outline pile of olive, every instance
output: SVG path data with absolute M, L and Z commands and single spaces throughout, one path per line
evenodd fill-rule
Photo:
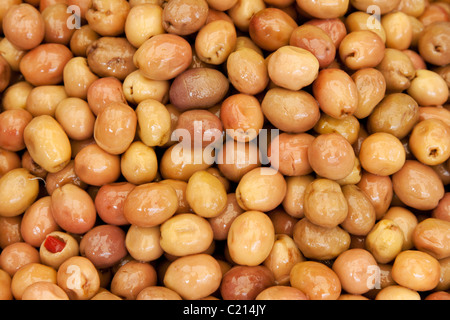
M 331 300 L 362 299 L 387 300 L 450 299 L 450 100 L 450 2 L 446 0 L 4 0 L 0 1 L 0 300 L 94 300 L 107 299 L 170 300 L 231 299 L 252 300 Z

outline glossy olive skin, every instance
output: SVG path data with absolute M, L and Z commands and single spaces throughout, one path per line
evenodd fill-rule
M 170 87 L 169 94 L 170 100 L 173 105 L 180 110 L 186 110 L 196 108 L 208 108 L 213 106 L 222 100 L 228 91 L 229 85 L 227 78 L 220 71 L 210 68 L 193 68 L 182 73 L 175 78 Z
M 416 248 L 420 250 L 429 254 L 439 260 L 447 258 L 449 255 L 449 247 L 447 244 L 447 240 L 449 236 L 448 228 L 450 224 L 448 221 L 441 221 L 435 218 L 428 218 L 418 223 L 413 233 L 413 242 Z
M 199 30 L 206 22 L 209 10 L 207 1 L 203 0 L 200 1 L 196 0 L 185 1 L 173 0 L 164 7 L 162 15 L 163 20 L 162 25 L 167 32 L 179 35 L 189 35 Z
M 191 62 L 192 58 L 192 51 L 188 42 L 180 36 L 172 34 L 160 34 L 152 37 L 144 42 L 135 53 L 133 58 L 134 64 L 148 78 L 156 80 L 167 80 L 172 79 L 187 69 Z M 169 57 L 166 53 L 170 53 Z
M 317 80 L 313 84 L 313 93 L 317 100 L 322 111 L 336 118 L 342 118 L 353 114 L 356 110 L 358 106 L 358 94 L 356 86 L 352 78 L 342 70 L 333 68 L 320 70 Z M 332 95 L 331 92 L 335 92 Z
M 87 60 L 92 71 L 100 77 L 115 77 L 120 80 L 124 80 L 128 74 L 129 74 L 137 69 L 133 61 L 133 58 L 136 52 L 136 48 L 133 47 L 126 38 L 116 37 L 101 37 L 90 45 L 86 50 Z
M 342 288 L 339 278 L 335 272 L 329 267 L 322 263 L 315 261 L 304 261 L 298 263 L 292 268 L 290 278 L 291 276 L 291 286 L 296 288 L 305 293 L 310 300 L 336 300 L 340 295 Z
M 392 180 L 394 191 L 403 203 L 420 210 L 430 210 L 436 207 L 439 201 L 444 195 L 444 186 L 438 175 L 429 167 L 416 160 L 407 160 L 402 168 L 392 176 Z
M 443 66 L 449 63 L 450 59 L 448 44 L 448 34 L 447 30 L 450 28 L 450 23 L 447 21 L 440 22 L 434 23 L 426 27 L 419 37 L 418 44 L 418 50 L 421 55 L 425 61 L 438 66 Z
M 291 133 L 301 133 L 312 129 L 319 119 L 320 117 L 320 110 L 319 105 L 313 95 L 303 90 L 297 91 L 292 91 L 287 89 L 275 87 L 267 91 L 261 103 L 261 107 L 266 119 L 276 127 L 283 131 Z M 275 104 L 278 108 L 272 108 Z
M 55 43 L 47 43 L 38 46 L 24 55 L 20 63 L 20 70 L 27 81 L 36 86 L 45 85 L 55 85 L 60 83 L 63 79 L 63 71 L 66 64 L 73 56 L 72 52 L 64 45 Z
M 88 231 L 83 237 L 80 243 L 80 253 L 88 258 L 97 268 L 102 269 L 111 267 L 117 263 L 128 254 L 125 245 L 125 232 L 117 226 L 109 225 L 99 225 Z
M 309 147 L 308 152 L 309 163 L 314 171 L 319 175 L 325 178 L 335 180 L 344 178 L 352 172 L 354 166 L 355 158 L 354 151 L 349 142 L 341 135 L 337 133 L 321 134 L 315 138 Z
M 322 68 L 328 67 L 335 58 L 336 54 L 336 47 L 332 39 L 324 30 L 319 27 L 312 24 L 305 24 L 294 29 L 291 35 L 289 44 L 295 46 L 306 49 L 315 55 L 319 63 L 319 67 Z
M 349 249 L 351 239 L 350 234 L 339 226 L 332 228 L 318 226 L 314 224 L 305 217 L 301 219 L 295 224 L 293 232 L 293 239 L 297 246 L 305 257 L 309 259 L 320 260 L 334 259 L 343 252 Z M 339 239 L 339 241 L 331 240 L 332 239 Z M 317 246 L 321 246 L 319 251 Z
M 269 51 L 274 51 L 284 45 L 288 44 L 293 29 L 297 27 L 297 23 L 285 12 L 277 8 L 266 8 L 256 13 L 251 19 L 249 26 L 249 35 L 256 44 L 263 49 Z
M 22 3 L 12 7 L 3 18 L 3 31 L 10 42 L 16 46 L 23 50 L 30 50 L 36 47 L 44 40 L 45 30 L 44 20 L 37 9 L 33 6 L 27 3 Z
M 368 127 L 371 132 L 384 132 L 392 134 L 401 140 L 408 135 L 419 120 L 419 105 L 412 97 L 404 93 L 394 93 L 386 95 L 380 103 L 374 108 L 372 113 L 368 116 Z
M 439 282 L 440 270 L 440 266 L 438 260 L 426 253 L 416 250 L 407 250 L 400 253 L 396 258 L 393 265 L 392 272 L 393 279 L 399 284 L 406 286 L 414 290 L 421 291 L 429 290 L 435 287 Z M 411 262 L 414 261 L 414 267 L 412 268 Z
M 27 110 L 21 109 L 15 109 L 11 110 L 7 110 L 1 113 L 0 116 L 1 129 L 0 134 L 0 147 L 6 150 L 15 152 L 21 150 L 25 148 L 24 137 L 24 131 L 26 126 L 32 119 L 32 115 Z
M 356 70 L 364 68 L 376 67 L 381 61 L 383 57 L 385 49 L 385 45 L 382 39 L 377 35 L 374 32 L 362 30 L 363 31 L 355 31 L 348 33 L 339 46 L 339 54 L 345 65 L 351 69 Z
M 271 271 L 266 266 L 235 266 L 223 275 L 223 279 L 220 288 L 221 297 L 225 300 L 254 300 L 259 293 L 268 287 L 274 285 L 274 277 Z
M 226 66 L 229 80 L 233 87 L 241 93 L 253 95 L 260 93 L 264 90 L 270 81 L 266 63 L 263 55 L 258 52 L 258 51 L 248 47 L 241 47 L 243 48 L 238 48 L 228 56 Z

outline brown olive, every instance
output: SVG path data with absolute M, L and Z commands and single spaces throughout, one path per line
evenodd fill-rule
M 264 8 L 253 15 L 250 20 L 248 32 L 253 41 L 261 48 L 268 51 L 274 51 L 283 46 L 288 45 L 293 30 L 298 26 L 295 20 L 282 10 L 277 8 Z
M 2 79 L 3 79 L 2 84 L 3 87 L 2 92 L 7 88 L 4 86 L 10 85 L 11 75 L 12 75 L 11 71 L 20 71 L 20 62 L 23 57 L 27 52 L 26 50 L 22 50 L 13 45 L 6 37 L 0 40 L 0 54 L 4 60 L 2 60 L 2 67 L 4 71 Z
M 348 33 L 342 41 L 339 48 L 339 54 L 341 59 L 347 67 L 353 70 L 357 70 L 365 68 L 372 68 L 377 66 L 383 58 L 385 49 L 385 45 L 383 41 L 376 33 L 366 30 L 362 30 L 360 31 L 355 31 Z
M 270 218 L 265 213 L 258 211 L 246 211 L 235 218 L 230 227 L 227 238 L 227 243 L 230 256 L 234 262 L 241 265 L 256 266 L 262 263 L 269 255 L 272 249 L 275 239 L 275 233 L 273 224 Z
M 178 118 L 174 133 L 178 136 L 178 132 L 180 131 L 180 136 L 177 141 L 188 143 L 187 145 L 193 147 L 201 146 L 203 148 L 221 141 L 223 128 L 221 119 L 211 112 L 207 110 L 197 109 L 193 109 L 181 113 Z M 185 141 L 184 139 L 189 140 L 191 141 Z
M 206 22 L 207 17 L 209 10 L 207 0 L 191 0 L 187 1 L 171 0 L 164 6 L 162 17 L 163 21 L 162 24 L 166 32 L 181 35 L 189 35 L 199 30 Z
M 336 118 L 342 118 L 353 114 L 356 110 L 358 106 L 358 91 L 355 83 L 351 77 L 343 70 L 332 68 L 320 70 L 318 77 L 313 84 L 313 93 L 319 104 L 320 109 L 325 113 Z
M 353 294 L 364 294 L 374 287 L 375 284 L 373 280 L 375 279 L 378 268 L 377 262 L 370 252 L 363 249 L 350 249 L 339 255 L 333 263 L 332 268 L 334 272 L 338 275 L 343 290 L 348 293 Z
M 185 256 L 187 255 L 201 253 L 207 250 L 213 241 L 213 232 L 212 228 L 206 219 L 194 213 L 180 213 L 182 214 L 177 214 L 163 222 L 160 227 L 160 245 L 164 252 L 176 256 Z
M 157 274 L 155 268 L 150 263 L 137 261 L 138 260 L 130 260 L 118 268 L 111 281 L 111 293 L 123 299 L 130 300 L 135 300 L 139 293 L 146 287 L 157 285 Z
M 342 287 L 338 276 L 331 268 L 320 262 L 314 261 L 303 261 L 297 263 L 292 269 L 290 275 L 291 286 L 300 290 L 305 293 L 310 300 L 335 300 L 341 295 Z
M 166 104 L 169 99 L 168 99 L 170 84 L 169 80 L 156 80 L 150 79 L 144 76 L 140 70 L 135 70 L 126 77 L 121 85 L 124 89 L 119 92 L 126 97 L 124 98 L 130 103 L 136 105 L 143 101 L 147 99 L 153 99 L 157 100 L 162 103 Z
M 409 138 L 409 146 L 412 153 L 419 161 L 427 165 L 434 166 L 444 163 L 450 156 L 450 134 L 449 127 L 442 121 L 438 119 L 427 119 L 419 122 L 413 129 Z
M 241 93 L 244 94 L 254 95 L 262 92 L 268 84 L 270 79 L 268 74 L 267 65 L 262 55 L 252 48 L 246 47 L 242 47 L 229 54 L 226 64 L 228 78 L 233 87 Z
M 100 282 L 99 273 L 91 261 L 85 257 L 77 256 L 73 256 L 64 261 L 58 269 L 56 278 L 58 286 L 64 290 L 71 300 L 87 300 L 93 297 L 98 291 L 100 287 Z
M 405 150 L 401 142 L 398 138 L 391 134 L 383 132 L 377 132 L 370 135 L 362 142 L 359 157 L 362 168 L 371 173 L 384 176 L 393 174 L 399 171 L 404 165 L 406 158 Z
M 418 224 L 414 230 L 413 235 L 413 242 L 416 249 L 429 254 L 437 259 L 444 259 L 450 256 L 450 248 L 448 244 L 448 239 L 450 235 L 450 222 L 434 218 L 428 218 L 418 223 Z
M 388 263 L 395 259 L 396 256 L 402 251 L 404 238 L 403 231 L 397 224 L 395 221 L 382 217 L 384 218 L 378 221 L 366 237 L 365 246 L 368 251 L 372 253 L 377 262 L 382 263 Z
M 193 68 L 185 71 L 176 77 L 170 86 L 169 95 L 171 103 L 178 109 L 183 111 L 189 109 L 200 108 L 204 109 L 212 107 L 221 101 L 227 93 L 229 88 L 229 84 L 228 80 L 222 72 L 211 68 Z
M 46 196 L 37 200 L 27 209 L 23 215 L 20 227 L 22 236 L 25 242 L 35 247 L 39 247 L 45 238 L 47 234 L 54 231 L 58 231 L 60 228 L 54 220 L 51 207 L 51 196 Z
M 383 43 L 386 43 L 386 33 L 384 28 L 379 19 L 373 18 L 375 17 L 368 12 L 356 11 L 349 14 L 345 19 L 345 26 L 348 32 L 367 30 L 371 31 L 375 33 L 382 39 Z
M 128 40 L 134 47 L 139 48 L 146 40 L 155 35 L 164 33 L 163 20 L 163 8 L 157 4 L 149 3 L 144 3 L 133 7 L 132 7 L 127 15 L 124 30 L 126 36 Z
M 337 119 L 330 116 L 326 114 L 322 114 L 319 120 L 314 127 L 314 131 L 320 134 L 338 133 L 345 137 L 352 146 L 358 138 L 361 125 L 357 118 L 353 115 L 351 115 L 341 119 Z
M 309 51 L 315 56 L 319 63 L 319 67 L 322 68 L 328 67 L 335 58 L 336 54 L 336 47 L 332 39 L 325 30 L 311 23 L 302 25 L 294 29 L 291 35 L 289 45 L 299 47 Z
M 70 139 L 78 140 L 82 140 L 90 138 L 93 135 L 95 122 L 95 116 L 92 112 L 87 102 L 82 99 L 73 97 L 73 98 L 68 97 L 62 100 L 57 104 L 54 115 L 57 121 L 60 123 Z
M 123 209 L 124 216 L 129 223 L 142 227 L 152 227 L 160 224 L 175 214 L 178 207 L 178 198 L 175 189 L 169 185 L 156 182 L 144 184 L 135 187 L 127 196 L 124 202 Z
M 14 5 L 9 9 L 3 17 L 3 32 L 8 40 L 17 47 L 23 50 L 30 50 L 36 47 L 44 40 L 45 32 L 45 27 L 44 20 L 38 10 L 33 6 L 27 3 L 19 3 L 21 4 Z
M 386 48 L 385 53 L 381 62 L 376 68 L 382 73 L 386 80 L 386 88 L 389 93 L 401 92 L 409 88 L 411 81 L 415 75 L 415 69 L 410 58 L 405 53 L 400 50 L 392 48 Z
M 327 134 L 322 134 L 316 137 L 310 145 L 308 151 L 309 162 L 312 168 L 319 176 L 333 180 L 341 179 L 346 177 L 353 171 L 355 160 L 355 156 L 354 151 L 351 145 L 343 136 L 338 133 L 331 133 Z
M 87 90 L 87 94 L 86 98 L 90 108 L 96 116 L 102 109 L 108 105 L 113 102 L 117 102 L 126 103 L 126 98 L 123 90 L 121 81 L 114 77 L 104 77 L 97 79 L 90 84 Z
M 325 31 L 332 40 L 335 48 L 339 48 L 341 42 L 347 33 L 347 28 L 345 23 L 340 18 L 336 18 L 322 19 L 312 19 L 305 22 L 307 24 L 313 25 L 318 27 Z
M 450 51 L 448 45 L 448 31 L 450 27 L 450 22 L 441 21 L 443 22 L 439 22 L 433 23 L 425 27 L 423 31 L 420 35 L 418 41 L 418 51 L 425 61 L 434 65 L 440 66 L 444 66 L 450 62 Z
M 120 159 L 119 155 L 114 155 L 105 151 L 95 143 L 86 146 L 79 151 L 74 159 L 75 171 L 76 175 L 84 182 L 90 185 L 99 186 L 116 181 L 120 175 Z
M 262 291 L 256 296 L 255 300 L 308 300 L 308 297 L 300 290 L 290 286 L 277 285 L 277 286 L 268 287 Z
M 316 56 L 307 49 L 299 46 L 300 45 L 286 45 L 279 48 L 270 55 L 268 62 L 268 73 L 271 80 L 274 84 L 280 87 L 291 90 L 296 91 L 308 86 L 317 78 L 320 65 Z
M 392 12 L 383 15 L 380 22 L 386 33 L 386 47 L 400 50 L 404 50 L 409 48 L 411 44 L 412 38 L 412 28 L 407 14 L 400 11 Z
M 0 267 L 5 271 L 12 277 L 19 269 L 27 264 L 32 263 L 40 263 L 39 252 L 36 248 L 29 244 L 25 242 L 16 242 L 5 247 L 2 251 L 0 255 Z
M 130 4 L 125 0 L 114 0 L 110 1 L 100 0 L 92 0 L 92 4 L 86 12 L 85 15 L 86 20 L 93 30 L 103 36 L 117 36 L 123 33 L 126 19 L 130 10 Z
M 144 262 L 153 261 L 161 257 L 164 252 L 161 246 L 160 241 L 161 232 L 160 231 L 160 226 L 150 227 L 139 227 L 135 225 L 131 225 L 126 234 L 125 244 L 127 250 L 131 257 L 137 260 Z
M 305 260 L 305 259 L 292 238 L 292 237 L 285 234 L 277 234 L 271 252 L 264 262 L 263 265 L 267 267 L 272 273 L 274 277 L 274 281 L 276 285 L 288 285 L 290 280 L 290 272 L 293 266 L 297 263 Z
M 223 127 L 226 131 L 234 134 L 233 139 L 237 141 L 244 142 L 251 141 L 259 134 L 259 130 L 263 128 L 264 122 L 264 115 L 261 108 L 261 104 L 256 97 L 252 95 L 239 93 L 228 97 L 222 102 L 220 112 L 220 119 L 223 123 Z
M 0 231 L 1 229 L 0 238 L 0 248 L 4 248 L 10 244 L 17 242 L 24 241 L 23 237 L 21 233 L 21 229 L 22 215 L 10 217 L 0 217 Z
M 346 198 L 344 195 L 340 185 L 335 181 L 327 179 L 316 179 L 306 187 L 304 198 L 304 213 L 306 218 L 313 224 L 327 228 L 334 228 L 344 222 L 348 214 L 348 203 Z
M 387 94 L 373 110 L 371 114 L 369 115 L 367 125 L 368 129 L 372 132 L 382 132 L 391 134 L 400 139 L 405 138 L 419 121 L 419 105 L 410 95 L 403 93 L 393 93 L 391 94 Z
M 316 2 L 312 0 L 305 1 L 295 0 L 300 9 L 308 15 L 316 18 L 325 19 L 329 19 L 338 18 L 344 15 L 348 9 L 350 1 L 349 0 L 329 1 L 320 2 Z
M 307 133 L 290 134 L 288 133 L 281 133 L 271 141 L 268 151 L 268 156 L 271 160 L 271 165 L 285 176 L 296 176 L 309 174 L 313 171 L 309 163 L 308 154 L 309 147 L 314 139 L 314 136 Z M 278 147 L 272 147 L 272 145 L 276 145 Z
M 125 245 L 125 232 L 118 226 L 104 224 L 94 227 L 84 234 L 80 243 L 80 254 L 87 257 L 98 269 L 102 269 L 111 267 L 117 263 L 128 254 Z
M 239 205 L 245 210 L 254 210 L 266 212 L 274 209 L 283 202 L 286 192 L 286 181 L 284 177 L 280 172 L 273 168 L 265 167 L 258 167 L 246 173 L 241 179 L 236 188 L 236 195 Z
M 55 85 L 61 83 L 63 79 L 63 72 L 66 65 L 73 57 L 72 53 L 65 45 L 54 43 L 45 43 L 34 48 L 23 56 L 20 63 L 20 71 L 28 82 L 35 86 L 48 85 Z
M 203 298 L 215 292 L 220 286 L 222 278 L 222 273 L 220 265 L 216 259 L 210 255 L 205 254 L 197 254 L 181 257 L 170 263 L 164 276 L 163 280 L 165 287 L 173 290 L 179 294 L 184 300 L 195 300 Z
M 213 65 L 219 65 L 225 62 L 230 54 L 235 50 L 237 37 L 236 29 L 233 23 L 226 20 L 216 20 L 204 25 L 197 34 L 195 40 L 195 50 L 198 57 L 203 62 Z
M 196 171 L 189 179 L 186 189 L 186 199 L 189 205 L 195 213 L 201 216 L 201 217 L 210 218 L 217 216 L 224 210 L 227 202 L 227 195 L 225 187 L 217 177 L 205 170 Z
M 447 221 L 450 221 L 450 193 L 446 192 L 444 196 L 439 202 L 439 203 L 437 207 L 433 209 L 432 213 L 432 217 L 435 218 Z
M 26 127 L 33 118 L 32 114 L 28 111 L 23 109 L 4 110 L 0 115 L 0 122 L 1 126 L 0 133 L 0 147 L 5 150 L 16 152 L 25 149 L 26 146 L 24 140 L 24 131 Z
M 45 42 L 62 44 L 67 46 L 70 41 L 72 36 L 76 29 L 71 26 L 68 22 L 71 18 L 71 12 L 68 6 L 64 1 L 59 3 L 55 3 L 45 7 L 41 5 L 40 7 L 42 18 L 44 19 L 45 29 L 45 36 L 44 38 Z
M 87 61 L 91 70 L 100 77 L 115 77 L 123 81 L 130 73 L 136 70 L 136 67 L 133 61 L 134 56 L 136 52 L 136 48 L 133 47 L 126 38 L 120 37 L 102 37 L 90 44 L 86 51 Z
M 304 175 L 302 176 L 298 176 L 286 177 L 287 189 L 285 198 L 283 200 L 282 205 L 285 211 L 291 216 L 295 218 L 304 218 L 304 200 L 305 192 L 307 187 L 315 178 L 311 175 Z
M 137 116 L 135 111 L 129 106 L 125 104 L 117 102 L 114 102 L 105 107 L 98 113 L 95 121 L 93 133 L 97 144 L 104 150 L 111 154 L 121 154 L 125 152 L 134 140 L 136 132 L 137 122 Z
M 342 192 L 348 203 L 348 213 L 346 219 L 341 223 L 341 227 L 348 232 L 353 235 L 365 236 L 369 233 L 375 224 L 376 220 L 376 214 L 374 206 L 369 198 L 358 186 L 350 184 L 342 187 Z
M 94 203 L 91 197 L 86 191 L 75 185 L 69 183 L 58 188 L 51 194 L 51 210 L 56 223 L 63 229 L 68 232 L 79 234 L 85 233 L 93 227 L 96 221 L 96 212 Z
M 404 166 L 392 176 L 393 190 L 402 202 L 411 207 L 420 210 L 430 210 L 435 208 L 440 200 L 444 195 L 444 187 L 442 182 L 436 172 L 428 166 L 416 160 L 406 160 Z
M 55 117 L 56 108 L 61 101 L 67 98 L 67 94 L 64 86 L 60 85 L 41 85 L 33 88 L 30 92 L 27 97 L 26 105 L 26 109 L 34 116 L 45 115 L 49 115 Z
M 309 259 L 320 260 L 334 259 L 340 254 L 350 248 L 351 239 L 350 234 L 339 226 L 333 228 L 323 227 L 314 224 L 305 217 L 304 217 L 295 224 L 293 232 L 293 239 L 297 246 L 305 257 Z
M 304 90 L 294 91 L 282 88 L 275 87 L 267 91 L 261 103 L 262 111 L 269 122 L 282 131 L 293 133 L 301 133 L 312 129 L 319 119 L 320 117 L 320 112 L 319 105 L 313 95 Z
M 134 55 L 133 60 L 136 67 L 147 77 L 154 80 L 169 80 L 174 78 L 180 74 L 188 68 L 192 59 L 192 50 L 188 42 L 183 37 L 173 34 L 158 34 L 145 41 L 137 50 Z
M 101 36 L 97 34 L 88 24 L 82 26 L 78 29 L 75 30 L 70 40 L 69 46 L 74 55 L 86 58 L 87 57 L 86 52 L 87 48 Z
M 220 292 L 223 300 L 254 300 L 259 293 L 265 289 L 274 285 L 275 281 L 274 276 L 268 268 L 264 266 L 240 266 L 238 265 L 233 267 L 223 275 L 223 278 L 220 287 Z
M 403 242 L 402 251 L 411 249 L 414 247 L 413 240 L 413 233 L 417 226 L 418 222 L 416 215 L 406 208 L 403 207 L 391 206 L 384 216 L 383 218 L 391 220 L 397 224 L 402 231 L 404 238 Z
M 374 206 L 376 213 L 377 221 L 383 217 L 390 206 L 393 198 L 393 187 L 392 182 L 390 176 L 381 176 L 364 171 L 361 177 L 361 181 L 356 185 L 360 188 L 368 195 L 371 201 Z
M 416 250 L 407 250 L 400 253 L 395 259 L 392 269 L 392 276 L 396 283 L 416 291 L 425 291 L 433 289 L 439 283 L 440 271 L 440 265 L 438 260 L 427 253 Z

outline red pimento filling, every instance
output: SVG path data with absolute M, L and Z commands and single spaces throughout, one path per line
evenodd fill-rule
M 64 248 L 66 244 L 62 239 L 52 236 L 48 236 L 45 241 L 44 244 L 45 248 L 52 253 L 56 253 L 61 252 Z

